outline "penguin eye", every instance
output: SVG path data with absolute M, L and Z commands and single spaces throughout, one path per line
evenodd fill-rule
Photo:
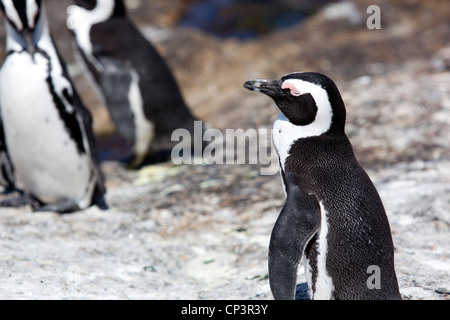
M 285 81 L 284 83 L 283 81 L 281 88 L 284 92 L 284 90 L 289 90 L 290 94 L 293 96 L 300 96 L 301 94 L 301 93 L 295 86 L 295 85 L 289 82 Z

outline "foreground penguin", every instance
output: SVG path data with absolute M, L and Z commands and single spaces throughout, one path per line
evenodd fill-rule
M 275 299 L 293 299 L 296 287 L 297 266 L 304 255 L 309 289 L 312 299 L 401 299 L 394 267 L 394 251 L 390 228 L 381 200 L 371 180 L 355 158 L 350 142 L 344 132 L 346 113 L 344 103 L 334 82 L 322 74 L 305 72 L 288 74 L 279 80 L 252 80 L 245 83 L 244 88 L 266 94 L 274 100 L 281 112 L 273 127 L 273 141 L 280 161 L 282 181 L 285 189 L 286 201 L 272 232 L 269 249 L 269 276 L 271 289 Z
M 128 143 L 135 157 L 129 165 L 130 169 L 137 167 L 144 161 L 145 157 L 161 149 L 173 146 L 170 140 L 173 130 L 180 128 L 185 128 L 192 133 L 195 119 L 187 107 L 180 92 L 178 85 L 168 66 L 152 45 L 143 37 L 131 22 L 127 19 L 125 7 L 121 0 L 76 0 L 75 5 L 68 7 L 68 14 L 67 25 L 73 32 L 83 65 L 85 65 L 99 87 L 117 131 Z
M 18 1 L 0 0 L 1 8 L 5 15 L 7 35 L 6 44 L 7 55 L 0 71 L 0 97 L 1 117 L 3 124 L 5 143 L 14 171 L 14 186 L 23 192 L 24 197 L 6 200 L 1 204 L 13 206 L 30 203 L 36 211 L 44 211 L 69 212 L 89 207 L 93 203 L 104 205 L 103 198 L 105 190 L 97 158 L 89 111 L 83 105 L 68 76 L 65 65 L 59 56 L 51 37 L 44 7 L 39 0 Z

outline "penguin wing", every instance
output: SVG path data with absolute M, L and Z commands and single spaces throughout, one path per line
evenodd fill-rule
M 9 156 L 6 143 L 3 126 L 3 122 L 1 116 L 1 111 L 0 114 L 0 185 L 2 185 L 8 189 L 14 189 L 14 171 L 12 163 Z
M 320 207 L 318 202 L 314 196 L 306 195 L 300 188 L 297 179 L 294 174 L 286 173 L 287 198 L 278 218 L 272 231 L 269 248 L 269 278 L 271 290 L 275 299 L 282 300 L 294 299 L 295 295 L 297 272 L 297 268 L 306 246 L 310 240 L 318 230 L 320 225 Z
M 84 105 L 81 100 L 76 91 L 74 91 L 73 98 L 73 105 L 76 110 L 76 117 L 81 130 L 84 133 L 85 139 L 84 143 L 86 144 L 85 148 L 90 156 L 92 162 L 93 170 L 93 175 L 95 179 L 95 188 L 93 196 L 93 202 L 97 204 L 102 208 L 106 208 L 107 206 L 104 200 L 104 195 L 106 191 L 103 174 L 99 162 L 95 136 L 93 132 L 92 117 L 90 112 Z
M 104 195 L 106 191 L 104 179 L 99 162 L 95 136 L 94 136 L 92 124 L 92 117 L 90 112 L 83 103 L 72 81 L 65 64 L 53 40 L 52 41 L 57 52 L 58 62 L 62 69 L 62 76 L 67 81 L 62 81 L 63 85 L 55 91 L 56 96 L 59 100 L 59 103 L 66 107 L 60 109 L 62 119 L 63 119 L 70 134 L 74 140 L 80 152 L 85 152 L 90 156 L 92 165 L 93 174 L 92 179 L 95 184 L 94 195 L 93 193 L 92 202 L 97 203 L 99 207 L 106 208 L 107 206 L 104 200 Z M 68 111 L 73 108 L 71 112 Z
M 130 89 L 133 82 L 133 78 L 130 65 L 129 67 L 123 61 L 102 55 L 96 56 L 96 58 L 102 68 L 99 73 L 99 85 L 103 93 L 105 101 L 113 122 L 117 130 L 130 144 L 134 144 L 136 137 L 135 138 L 134 121 L 134 116 L 129 98 Z

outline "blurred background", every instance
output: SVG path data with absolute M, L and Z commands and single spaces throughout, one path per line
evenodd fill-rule
M 251 78 L 277 78 L 294 71 L 315 71 L 324 73 L 336 81 L 350 109 L 360 103 L 351 99 L 367 92 L 370 86 L 362 86 L 356 94 L 346 94 L 344 86 L 358 79 L 364 84 L 387 81 L 390 75 L 398 78 L 399 83 L 414 82 L 416 73 L 428 74 L 448 70 L 450 56 L 450 9 L 445 0 L 420 1 L 416 0 L 375 0 L 345 1 L 281 0 L 126 0 L 129 17 L 166 59 L 174 72 L 189 106 L 195 114 L 219 128 L 240 128 L 270 126 L 278 112 L 265 97 L 254 95 L 242 89 L 242 83 Z M 113 148 L 106 138 L 114 133 L 106 110 L 82 74 L 74 59 L 71 35 L 65 26 L 66 8 L 71 4 L 71 0 L 45 0 L 52 32 L 86 105 L 94 115 L 94 130 L 106 148 Z M 396 152 L 391 161 L 400 160 L 396 157 L 414 157 L 421 147 L 409 148 L 413 144 L 425 143 L 423 157 L 442 156 L 446 148 L 435 141 L 429 141 L 430 135 L 439 136 L 438 128 L 430 128 L 426 140 L 399 142 L 406 145 L 402 149 L 380 140 L 383 136 L 377 137 L 377 128 L 373 128 L 370 138 L 357 134 L 351 120 L 348 134 L 366 138 L 361 156 L 364 161 L 388 160 L 389 153 Z M 379 5 L 381 12 L 381 29 L 369 30 L 365 24 L 370 15 L 366 11 L 371 4 Z M 432 101 L 425 97 L 426 92 L 415 92 L 417 99 L 424 98 L 418 112 L 414 111 L 407 115 L 420 122 L 424 122 L 423 111 Z M 350 120 L 360 112 L 362 117 L 370 116 L 370 122 L 365 127 L 371 126 L 383 111 L 360 108 L 349 112 Z M 383 108 L 383 99 L 389 99 L 391 92 L 386 91 L 369 101 L 373 106 Z M 4 24 L 0 28 L 0 60 L 4 57 Z M 391 131 L 401 127 L 403 119 L 389 123 Z M 415 88 L 404 90 L 414 92 Z

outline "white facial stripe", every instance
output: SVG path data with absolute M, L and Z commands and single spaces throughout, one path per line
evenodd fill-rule
M 332 118 L 332 108 L 326 90 L 319 85 L 313 84 L 313 83 L 297 79 L 290 79 L 282 82 L 282 87 L 285 86 L 292 88 L 291 91 L 298 92 L 302 94 L 311 94 L 315 101 L 318 109 L 316 117 L 313 123 L 306 126 L 299 126 L 300 128 L 304 128 L 301 137 L 313 136 L 317 136 L 329 130 L 331 126 Z
M 289 156 L 290 148 L 295 141 L 301 138 L 305 138 L 314 136 L 318 136 L 326 132 L 330 129 L 332 122 L 332 107 L 325 89 L 318 85 L 305 81 L 297 79 L 288 79 L 282 83 L 282 88 L 288 88 L 292 91 L 299 92 L 303 95 L 308 93 L 311 94 L 315 101 L 318 109 L 315 120 L 310 124 L 303 126 L 299 126 L 292 124 L 282 112 L 274 123 L 273 130 L 273 142 L 280 158 L 280 162 L 283 168 L 287 157 Z
M 67 27 L 74 32 L 78 45 L 90 61 L 95 65 L 96 63 L 92 55 L 92 45 L 90 39 L 90 30 L 93 25 L 108 20 L 113 13 L 115 3 L 114 0 L 98 0 L 95 8 L 91 10 L 87 10 L 81 7 L 74 5 L 69 6 L 67 9 L 68 16 L 67 21 Z
M 19 31 L 23 29 L 23 25 L 21 20 L 15 7 L 12 0 L 2 0 L 5 9 L 5 13 L 9 20 L 11 20 L 15 25 L 18 29 Z
M 30 28 L 34 28 L 35 27 L 34 22 L 35 24 L 35 18 L 36 14 L 39 10 L 39 8 L 35 0 L 27 0 L 26 8 L 27 12 L 27 16 L 28 24 Z

